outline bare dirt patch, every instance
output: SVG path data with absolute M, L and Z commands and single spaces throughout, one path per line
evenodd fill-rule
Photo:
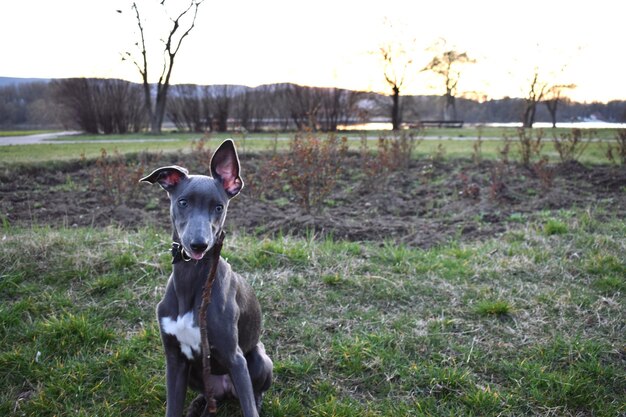
M 298 205 L 296 196 L 285 181 L 271 174 L 271 154 L 247 154 L 241 156 L 242 173 L 246 186 L 242 194 L 232 201 L 227 226 L 229 230 L 244 231 L 262 236 L 281 232 L 302 235 L 312 232 L 353 240 L 387 240 L 419 247 L 429 247 L 451 239 L 472 240 L 496 236 L 512 228 L 521 227 L 550 210 L 591 209 L 601 216 L 626 217 L 626 168 L 614 166 L 586 166 L 576 163 L 552 166 L 540 171 L 509 162 L 505 165 L 496 161 L 483 161 L 479 165 L 469 160 L 453 160 L 438 162 L 427 160 L 413 160 L 408 168 L 379 175 L 365 174 L 360 155 L 350 154 L 345 158 L 342 171 L 325 203 L 308 213 Z M 159 187 L 136 183 L 139 176 L 157 167 L 175 163 L 189 168 L 192 173 L 206 173 L 206 162 L 195 154 L 130 157 L 122 161 L 85 161 L 44 166 L 7 167 L 0 172 L 0 215 L 5 224 L 18 226 L 49 225 L 57 227 L 116 225 L 131 228 L 150 226 L 169 228 L 167 195 Z

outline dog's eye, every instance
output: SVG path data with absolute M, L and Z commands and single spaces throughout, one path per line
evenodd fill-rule
M 224 207 L 222 206 L 224 205 L 218 205 L 215 207 L 215 211 L 218 213 L 221 213 L 222 212 Z
M 182 208 L 184 208 L 188 206 L 188 203 L 186 199 L 182 199 L 178 200 L 178 206 Z

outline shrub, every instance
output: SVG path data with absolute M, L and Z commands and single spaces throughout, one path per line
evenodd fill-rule
M 615 146 L 609 144 L 606 153 L 606 155 L 610 162 L 615 163 L 621 162 L 622 165 L 626 165 L 626 129 L 619 129 L 616 134 L 615 138 L 616 142 Z
M 578 160 L 578 159 L 582 154 L 589 144 L 595 131 L 588 131 L 588 140 L 584 140 L 583 130 L 579 129 L 572 129 L 570 133 L 563 133 L 559 136 L 554 135 L 553 139 L 555 148 L 559 155 L 561 162 L 564 163 Z
M 532 164 L 531 168 L 534 173 L 541 182 L 543 189 L 546 190 L 550 189 L 552 186 L 555 173 L 554 168 L 549 165 L 549 159 L 547 156 L 543 156 L 540 160 Z
M 541 129 L 536 130 L 535 137 L 533 140 L 532 130 L 529 130 L 522 128 L 517 129 L 518 135 L 518 144 L 521 163 L 526 166 L 529 166 L 531 159 L 540 155 L 543 146 L 542 142 L 543 136 L 543 130 Z
M 500 163 L 493 166 L 490 172 L 490 197 L 494 200 L 496 200 L 503 196 L 506 190 L 506 185 L 504 181 L 504 178 L 506 174 L 506 166 L 504 163 Z
M 307 133 L 303 136 L 298 134 L 291 141 L 287 152 L 276 154 L 272 162 L 275 168 L 274 174 L 276 178 L 287 182 L 297 199 L 300 205 L 306 212 L 310 212 L 314 209 L 319 210 L 322 204 L 330 194 L 343 169 L 343 163 L 348 149 L 346 136 L 339 141 L 335 135 L 329 135 L 325 141 L 311 133 Z
M 103 184 L 105 194 L 110 202 L 118 204 L 122 202 L 124 196 L 133 191 L 138 187 L 139 180 L 143 175 L 145 171 L 145 158 L 140 158 L 134 166 L 130 166 L 127 162 L 125 156 L 121 155 L 116 148 L 112 156 L 107 153 L 106 149 L 102 148 L 101 154 L 96 161 L 96 170 L 91 172 L 91 182 Z
M 373 153 L 369 149 L 366 135 L 362 135 L 360 145 L 361 167 L 365 175 L 367 186 L 374 186 L 373 179 L 384 177 L 394 172 L 408 170 L 416 147 L 420 144 L 423 138 L 418 138 L 414 132 L 394 132 L 392 136 L 380 136 L 377 143 L 377 150 Z
M 483 127 L 479 125 L 477 128 L 477 137 L 472 146 L 473 150 L 472 155 L 472 160 L 473 160 L 475 164 L 480 164 L 482 161 L 482 150 L 483 138 L 482 140 Z

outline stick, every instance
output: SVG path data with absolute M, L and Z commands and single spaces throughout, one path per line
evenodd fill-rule
M 202 294 L 202 300 L 199 315 L 199 321 L 201 336 L 202 364 L 203 368 L 202 374 L 204 385 L 204 394 L 207 404 L 202 415 L 203 417 L 216 414 L 217 408 L 212 387 L 209 382 L 211 373 L 210 358 L 210 346 L 208 336 L 206 320 L 208 305 L 211 301 L 212 286 L 215 279 L 218 264 L 225 234 L 222 230 L 213 249 L 209 272 Z

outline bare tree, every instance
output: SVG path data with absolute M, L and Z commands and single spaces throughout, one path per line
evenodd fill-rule
M 150 132 L 160 135 L 166 109 L 166 105 L 171 76 L 176 56 L 180 50 L 183 41 L 194 28 L 199 7 L 205 0 L 190 0 L 186 8 L 175 17 L 170 19 L 170 25 L 167 36 L 163 40 L 163 63 L 158 81 L 156 85 L 156 100 L 152 100 L 152 90 L 149 81 L 149 64 L 143 20 L 136 2 L 133 2 L 131 9 L 135 12 L 136 21 L 139 32 L 139 40 L 135 45 L 139 47 L 140 55 L 140 60 L 130 52 L 124 53 L 124 59 L 130 59 L 137 68 L 142 78 L 144 93 L 145 108 L 150 121 Z M 161 0 L 160 4 L 164 9 L 166 0 Z
M 524 101 L 524 109 L 522 117 L 522 123 L 524 128 L 532 128 L 534 123 L 537 106 L 543 99 L 544 95 L 548 89 L 548 84 L 544 81 L 541 80 L 538 68 L 535 68 L 533 76 L 530 83 L 530 87 Z
M 384 76 L 387 83 L 391 88 L 392 92 L 392 99 L 391 118 L 393 130 L 399 130 L 402 122 L 402 110 L 400 98 L 400 94 L 405 82 L 408 69 L 414 61 L 410 57 L 405 49 L 399 44 L 388 43 L 381 46 L 379 49 L 384 65 Z
M 396 25 L 389 20 L 385 18 L 384 23 L 387 34 L 385 40 L 379 44 L 377 53 L 382 61 L 384 78 L 391 90 L 391 121 L 393 130 L 399 130 L 401 126 L 403 114 L 403 104 L 401 98 L 401 93 L 414 62 L 414 51 L 416 42 L 416 38 L 407 38 L 404 33 L 403 28 Z
M 552 123 L 552 127 L 556 129 L 556 115 L 558 106 L 561 101 L 565 99 L 562 95 L 565 90 L 577 88 L 575 84 L 559 84 L 553 86 L 548 89 L 546 93 L 543 101 L 549 111 Z
M 168 100 L 167 107 L 167 114 L 171 121 L 175 124 L 178 129 L 183 130 L 187 129 L 192 132 L 200 133 L 210 128 L 210 123 L 212 118 L 210 106 L 210 100 L 206 94 L 206 87 L 202 87 L 195 85 L 184 84 L 172 86 L 171 96 Z
M 459 79 L 461 74 L 458 67 L 465 64 L 475 63 L 475 60 L 471 59 L 466 52 L 461 52 L 451 49 L 443 52 L 433 58 L 430 62 L 422 71 L 431 71 L 442 78 L 444 82 L 445 88 L 443 111 L 443 120 L 457 120 L 456 98 Z M 443 40 L 445 50 L 445 40 Z
M 321 131 L 337 131 L 338 125 L 343 124 L 347 124 L 351 121 L 357 118 L 356 112 L 358 103 L 363 93 L 354 91 L 336 88 L 326 88 L 320 89 L 321 101 L 320 117 L 319 119 Z
M 318 118 L 321 105 L 321 97 L 318 89 L 294 84 L 286 84 L 282 92 L 284 97 L 285 102 L 288 106 L 289 110 L 289 115 L 298 130 L 310 129 L 312 131 L 318 130 Z
M 71 122 L 87 133 L 125 133 L 131 130 L 137 132 L 143 126 L 144 114 L 141 110 L 143 103 L 140 85 L 117 79 L 98 79 L 74 78 L 53 81 L 52 86 L 53 94 L 56 100 L 65 110 Z
M 56 80 L 52 82 L 53 93 L 59 103 L 66 108 L 72 121 L 82 130 L 87 133 L 99 134 L 98 119 L 98 112 L 96 106 L 97 101 L 94 96 L 94 90 L 87 78 L 73 78 L 69 79 Z
M 228 121 L 232 105 L 232 100 L 233 96 L 232 89 L 227 85 L 217 85 L 213 86 L 207 87 L 206 92 L 211 101 L 213 110 L 214 124 L 213 128 L 218 132 L 226 132 L 228 128 Z

